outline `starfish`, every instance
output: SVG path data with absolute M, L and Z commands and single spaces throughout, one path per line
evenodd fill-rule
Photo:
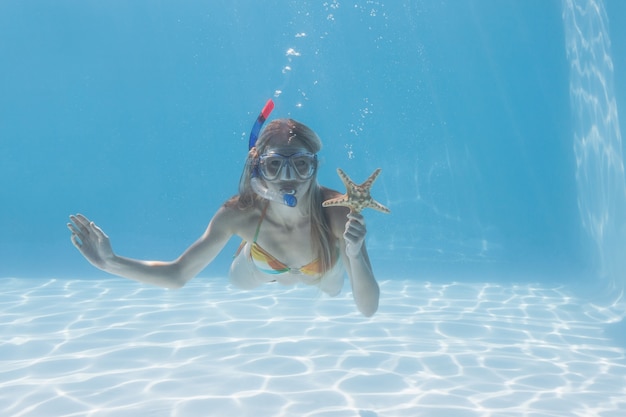
M 322 203 L 323 207 L 336 206 L 344 206 L 349 207 L 351 212 L 358 213 L 367 208 L 371 208 L 386 213 L 390 213 L 389 209 L 376 201 L 370 196 L 370 189 L 373 183 L 382 170 L 380 168 L 376 169 L 365 182 L 360 185 L 356 185 L 339 167 L 337 171 L 346 188 L 347 193 L 339 197 L 327 200 Z

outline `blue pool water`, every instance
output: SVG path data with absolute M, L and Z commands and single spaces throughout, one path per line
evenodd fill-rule
M 11 416 L 202 416 L 211 415 L 326 416 L 622 416 L 626 408 L 626 330 L 622 320 L 625 313 L 626 194 L 621 137 L 626 96 L 626 3 L 619 0 L 301 1 L 30 1 L 0 1 L 0 279 L 4 289 L 0 297 L 0 407 Z M 233 240 L 221 255 L 186 288 L 172 293 L 111 277 L 91 267 L 71 245 L 65 224 L 70 213 L 82 212 L 98 223 L 111 238 L 115 252 L 138 259 L 174 259 L 203 232 L 214 211 L 235 192 L 246 155 L 248 132 L 261 107 L 270 96 L 277 103 L 272 117 L 292 117 L 312 127 L 322 139 L 320 183 L 342 190 L 335 168 L 341 167 L 357 182 L 382 167 L 372 192 L 393 214 L 366 212 L 369 254 L 382 290 L 380 311 L 369 320 L 356 313 L 348 287 L 338 298 L 327 298 L 310 288 L 269 286 L 248 293 L 231 288 L 225 276 L 238 242 Z

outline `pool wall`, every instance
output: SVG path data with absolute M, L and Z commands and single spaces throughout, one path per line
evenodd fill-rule
M 269 96 L 276 101 L 275 117 L 294 117 L 313 127 L 323 140 L 320 182 L 341 189 L 335 170 L 339 166 L 356 180 L 363 180 L 377 167 L 384 169 L 373 189 L 374 196 L 393 211 L 391 215 L 368 212 L 369 249 L 379 279 L 524 282 L 552 282 L 584 287 L 608 305 L 621 300 L 624 287 L 624 174 L 620 127 L 626 82 L 625 6 L 619 1 L 565 1 L 363 2 L 358 3 L 277 1 L 266 4 L 148 2 L 1 2 L 0 35 L 0 52 L 8 64 L 0 67 L 0 190 L 0 277 L 105 277 L 83 260 L 71 245 L 65 225 L 68 214 L 82 211 L 109 233 L 116 251 L 127 256 L 154 259 L 173 259 L 202 233 L 212 214 L 235 192 L 246 153 L 247 134 L 260 108 Z M 224 277 L 237 243 L 234 238 L 223 254 L 202 275 Z

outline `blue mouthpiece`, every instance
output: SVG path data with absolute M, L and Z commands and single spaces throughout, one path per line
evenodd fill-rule
M 283 200 L 284 204 L 290 207 L 295 207 L 297 204 L 297 199 L 294 195 L 288 194 L 284 194 L 283 196 Z

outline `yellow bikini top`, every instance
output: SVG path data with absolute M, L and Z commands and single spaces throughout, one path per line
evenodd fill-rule
M 261 225 L 265 217 L 268 205 L 266 205 L 262 212 L 261 217 L 257 226 L 254 238 L 250 248 L 250 256 L 252 261 L 258 270 L 267 274 L 281 274 L 289 272 L 293 274 L 304 274 L 310 276 L 318 276 L 324 273 L 320 258 L 317 258 L 309 263 L 298 268 L 293 268 L 284 263 L 276 258 L 258 244 L 257 240 L 260 230 Z M 237 255 L 241 250 L 246 242 L 244 241 L 237 252 Z

